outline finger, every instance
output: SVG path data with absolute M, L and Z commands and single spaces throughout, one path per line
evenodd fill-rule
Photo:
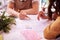
M 40 20 L 40 16 L 38 16 L 37 19 Z

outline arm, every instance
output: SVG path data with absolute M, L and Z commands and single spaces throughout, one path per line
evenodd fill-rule
M 17 12 L 13 9 L 14 7 L 14 3 L 10 2 L 7 6 L 7 13 L 11 14 L 10 15 L 18 17 L 19 13 Z
M 23 10 L 28 14 L 37 14 L 38 12 L 38 4 L 39 6 L 38 1 L 36 1 L 32 3 L 32 8 L 31 9 Z
M 56 21 L 55 21 L 50 25 L 45 28 L 44 33 L 44 37 L 47 39 L 54 39 L 59 35 L 60 31 L 60 19 L 58 18 L 57 17 Z
M 23 10 L 20 11 L 20 13 L 14 10 L 14 3 L 10 2 L 7 7 L 7 13 L 11 14 L 11 16 L 17 17 L 24 20 L 25 19 L 31 19 L 25 14 L 27 13 Z

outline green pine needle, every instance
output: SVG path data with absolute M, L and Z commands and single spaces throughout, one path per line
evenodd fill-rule
M 4 16 L 5 12 L 5 10 L 2 15 L 1 17 L 0 15 L 0 31 L 4 30 L 3 31 L 3 32 L 8 33 L 10 31 L 8 30 L 12 30 L 11 29 L 9 24 L 12 24 L 10 25 L 15 24 L 15 19 L 11 17 Z

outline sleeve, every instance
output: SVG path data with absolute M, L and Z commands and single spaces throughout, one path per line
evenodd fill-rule
M 14 0 L 8 0 L 9 3 L 12 2 L 14 3 Z
M 59 34 L 60 28 L 59 24 L 59 20 L 58 19 L 51 24 L 46 27 L 44 31 L 44 37 L 47 39 L 55 39 Z
M 41 3 L 41 0 L 39 0 L 39 11 L 42 11 L 41 5 L 42 7 Z
M 14 6 L 14 0 L 8 0 L 8 5 L 7 6 L 8 8 L 12 8 L 13 10 Z

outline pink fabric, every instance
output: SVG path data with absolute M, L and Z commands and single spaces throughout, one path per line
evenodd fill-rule
M 23 36 L 27 39 L 25 40 L 40 40 L 40 37 L 35 31 L 31 30 L 25 30 L 22 32 Z

